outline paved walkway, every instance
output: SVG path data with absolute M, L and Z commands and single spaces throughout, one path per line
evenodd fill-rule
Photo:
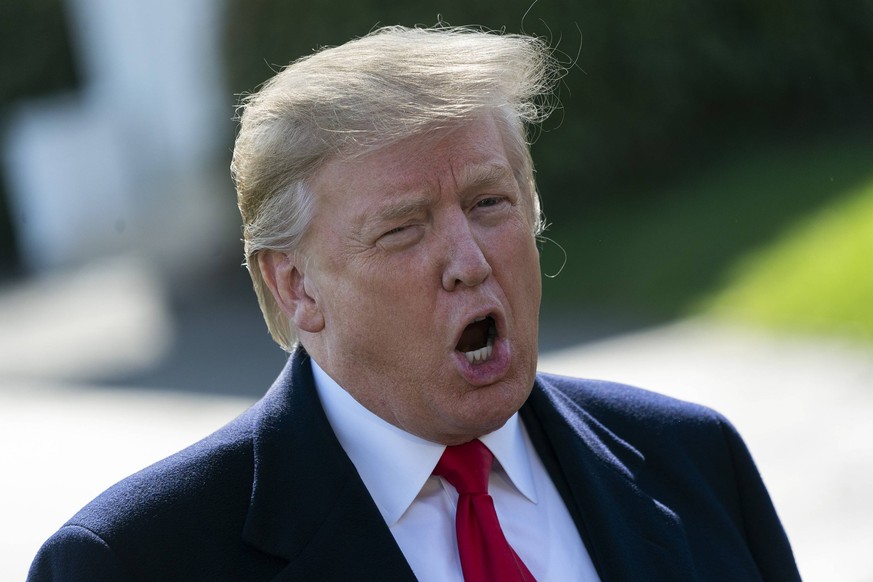
M 3 460 L 0 511 L 8 523 L 0 535 L 0 580 L 21 580 L 40 543 L 81 506 L 116 480 L 191 443 L 231 419 L 254 400 L 255 394 L 221 396 L 204 392 L 183 392 L 131 387 L 99 387 L 86 379 L 96 370 L 141 368 L 170 348 L 170 319 L 160 294 L 138 270 L 113 269 L 86 273 L 74 281 L 45 281 L 25 289 L 0 290 L 0 450 Z M 626 382 L 712 406 L 727 415 L 740 430 L 756 458 L 794 546 L 801 571 L 807 581 L 873 582 L 873 409 L 873 347 L 776 337 L 701 321 L 690 321 L 544 354 L 539 367 L 544 370 Z M 245 354 L 223 355 L 247 366 Z

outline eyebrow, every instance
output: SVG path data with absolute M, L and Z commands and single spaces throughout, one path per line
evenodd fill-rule
M 392 221 L 398 219 L 404 218 L 417 212 L 431 203 L 430 197 L 419 195 L 409 200 L 405 200 L 390 204 L 378 209 L 373 213 L 372 217 L 380 221 Z
M 516 185 L 515 176 L 508 166 L 497 164 L 469 165 L 463 169 L 461 175 L 461 190 L 465 191 L 481 189 L 493 186 Z M 432 198 L 425 193 L 417 194 L 406 200 L 393 201 L 380 208 L 375 209 L 363 222 L 373 225 L 379 223 L 392 222 L 413 215 L 432 204 Z
M 464 168 L 461 185 L 464 190 L 469 189 L 486 187 L 499 185 L 516 184 L 515 175 L 508 166 L 500 164 L 488 164 L 484 165 L 473 165 Z

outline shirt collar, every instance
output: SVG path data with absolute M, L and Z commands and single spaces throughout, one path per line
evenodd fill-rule
M 537 493 L 529 455 L 534 453 L 527 445 L 523 425 L 520 420 L 518 413 L 514 413 L 500 429 L 479 438 L 494 455 L 499 467 L 503 469 L 511 484 L 532 503 L 537 503 Z
M 327 417 L 341 445 L 351 460 L 388 526 L 395 525 L 418 495 L 443 453 L 445 446 L 413 435 L 385 421 L 363 406 L 321 369 L 315 361 L 311 360 L 316 388 Z M 522 427 L 516 412 L 500 429 L 479 438 L 492 452 L 511 483 L 530 501 L 536 503 L 536 489 Z

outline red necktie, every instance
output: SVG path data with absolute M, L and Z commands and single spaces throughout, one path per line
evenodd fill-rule
M 499 524 L 492 497 L 488 493 L 488 479 L 494 456 L 478 439 L 461 445 L 447 447 L 433 473 L 444 478 L 455 487 L 459 495 L 456 517 L 456 528 L 460 559 L 465 582 L 504 582 L 508 581 L 535 582 L 534 578 L 507 541 Z

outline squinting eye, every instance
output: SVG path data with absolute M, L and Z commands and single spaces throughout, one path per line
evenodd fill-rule
M 406 227 L 400 226 L 402 227 L 397 227 L 390 230 L 382 234 L 384 235 L 381 236 L 387 236 L 398 233 L 403 231 Z
M 490 207 L 495 205 L 500 202 L 500 198 L 496 197 L 488 197 L 490 198 L 485 198 L 477 202 L 477 207 Z
M 375 244 L 386 250 L 399 250 L 407 248 L 418 242 L 424 236 L 424 229 L 422 225 L 417 223 L 412 223 L 392 228 L 384 232 L 378 239 Z

